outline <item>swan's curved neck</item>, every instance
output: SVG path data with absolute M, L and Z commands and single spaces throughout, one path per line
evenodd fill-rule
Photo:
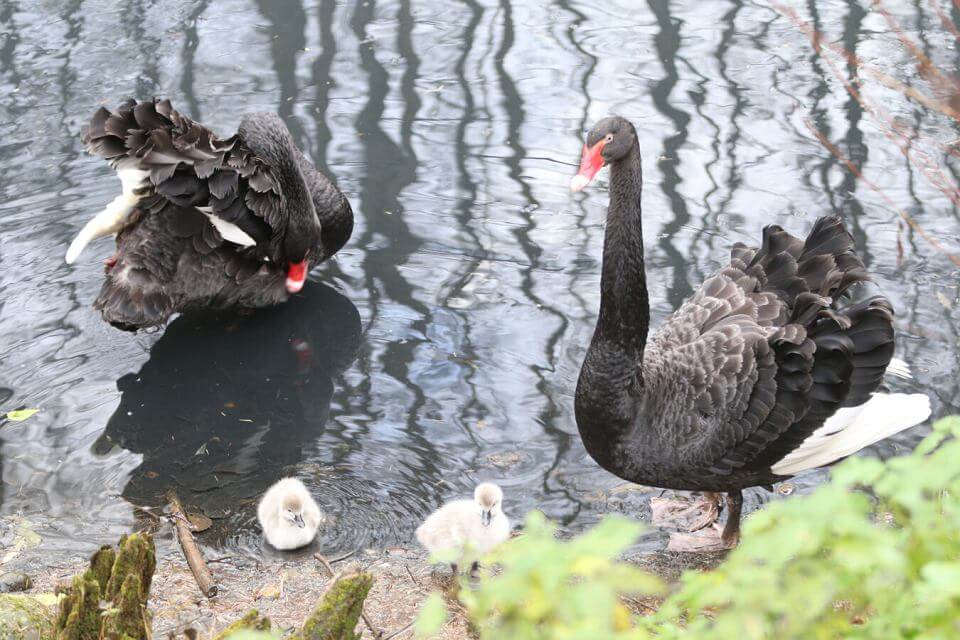
M 623 159 L 611 165 L 610 201 L 605 234 L 601 283 L 601 299 L 599 316 L 595 336 L 618 351 L 610 365 L 624 367 L 630 372 L 637 372 L 638 382 L 642 384 L 639 367 L 642 360 L 649 327 L 649 306 L 646 282 L 641 214 L 642 171 L 639 146 L 635 145 L 631 152 Z

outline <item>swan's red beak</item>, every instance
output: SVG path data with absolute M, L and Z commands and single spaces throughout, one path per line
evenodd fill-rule
M 601 153 L 607 139 L 602 139 L 589 148 L 584 144 L 579 170 L 571 181 L 570 185 L 571 191 L 576 192 L 580 191 L 592 182 L 605 163 Z
M 287 267 L 286 288 L 289 293 L 298 293 L 302 288 L 306 279 L 308 268 L 308 262 L 306 259 L 300 262 L 289 262 Z

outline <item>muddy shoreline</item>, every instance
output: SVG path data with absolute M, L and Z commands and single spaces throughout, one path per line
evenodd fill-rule
M 252 608 L 271 619 L 275 627 L 283 633 L 297 628 L 322 595 L 331 580 L 323 564 L 310 554 L 275 558 L 258 558 L 246 555 L 219 554 L 208 547 L 204 552 L 219 589 L 215 597 L 207 598 L 202 595 L 167 525 L 156 533 L 157 565 L 150 596 L 154 638 L 181 637 L 186 629 L 195 629 L 201 638 L 210 638 Z M 385 636 L 405 640 L 413 637 L 412 628 L 406 628 L 415 620 L 422 603 L 432 591 L 442 591 L 451 599 L 449 569 L 429 566 L 425 551 L 395 547 L 385 550 L 361 550 L 342 560 L 332 558 L 338 572 L 356 564 L 373 575 L 375 581 L 364 608 L 370 623 Z M 29 575 L 33 583 L 27 594 L 52 593 L 58 584 L 85 570 L 89 559 L 79 552 L 58 558 L 35 549 L 22 552 L 14 561 L 3 565 L 3 571 L 21 571 Z M 663 551 L 630 555 L 628 559 L 672 584 L 687 569 L 709 570 L 723 559 L 723 553 L 682 554 Z M 469 639 L 467 620 L 454 614 L 437 637 L 446 640 Z M 641 600 L 634 603 L 640 613 L 657 605 L 656 600 Z M 361 623 L 362 638 L 374 638 L 372 632 Z

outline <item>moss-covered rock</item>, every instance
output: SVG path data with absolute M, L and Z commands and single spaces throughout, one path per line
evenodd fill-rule
M 123 537 L 116 552 L 108 547 L 103 547 L 92 556 L 89 570 L 75 577 L 68 592 L 61 600 L 53 637 L 57 640 L 139 640 L 149 637 L 150 617 L 146 607 L 153 575 L 156 566 L 154 542 L 150 534 L 133 534 Z
M 54 613 L 53 604 L 57 601 L 53 595 L 33 596 L 18 594 L 0 594 L 0 639 L 15 638 L 19 640 L 47 640 L 53 636 L 54 622 Z
M 101 593 L 99 585 L 92 571 L 88 569 L 84 574 L 75 576 L 69 593 L 61 601 L 56 626 L 56 640 L 98 640 L 100 632 L 100 599 Z
M 107 586 L 113 567 L 116 558 L 116 554 L 113 548 L 109 546 L 103 546 L 92 556 L 90 566 L 103 594 L 106 592 Z
M 340 575 L 327 590 L 315 609 L 305 622 L 300 632 L 294 637 L 300 640 L 356 640 L 361 636 L 354 632 L 362 612 L 363 603 L 373 583 L 372 574 L 355 570 Z
M 114 600 L 118 594 L 127 576 L 133 574 L 139 576 L 140 600 L 142 604 L 146 604 L 154 572 L 156 567 L 155 548 L 152 538 L 149 534 L 141 534 L 135 533 L 122 538 L 104 594 L 107 599 Z
M 269 619 L 260 615 L 256 609 L 252 609 L 240 619 L 236 621 L 227 627 L 213 638 L 213 640 L 225 640 L 240 630 L 271 631 L 271 623 Z

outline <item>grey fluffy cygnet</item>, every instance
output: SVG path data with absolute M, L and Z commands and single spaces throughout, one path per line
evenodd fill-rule
M 309 545 L 315 537 L 322 519 L 322 515 L 319 508 L 302 482 L 294 478 L 283 478 L 269 488 L 258 505 L 258 518 L 266 540 L 274 547 L 281 550 L 290 550 Z
M 455 500 L 444 505 L 430 515 L 416 531 L 416 539 L 431 553 L 454 551 L 461 557 L 465 549 L 469 548 L 484 555 L 509 538 L 510 532 L 509 518 L 502 511 L 503 492 L 497 485 L 490 483 L 482 483 L 475 488 L 473 500 Z M 457 561 L 450 564 L 457 574 Z M 471 570 L 478 568 L 476 561 Z

